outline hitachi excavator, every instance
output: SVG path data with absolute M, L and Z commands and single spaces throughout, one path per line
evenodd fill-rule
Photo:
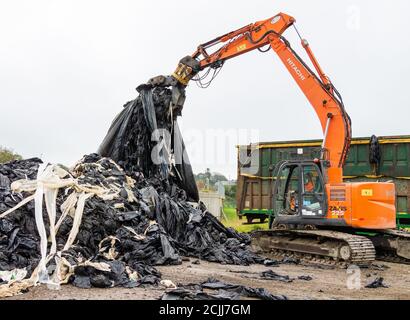
M 226 61 L 235 57 L 257 49 L 263 52 L 273 50 L 277 55 L 305 95 L 317 114 L 324 133 L 322 149 L 320 158 L 307 161 L 282 161 L 276 167 L 274 172 L 275 184 L 273 192 L 274 219 L 270 222 L 270 230 L 254 232 L 252 242 L 253 247 L 271 255 L 291 256 L 323 263 L 334 263 L 368 265 L 378 257 L 388 260 L 406 263 L 410 262 L 410 233 L 396 231 L 395 187 L 393 183 L 370 182 L 362 183 L 343 183 L 343 167 L 349 150 L 351 139 L 351 121 L 345 109 L 341 96 L 320 66 L 306 40 L 302 39 L 295 25 L 295 19 L 287 14 L 280 13 L 271 18 L 251 24 L 200 45 L 193 54 L 182 59 L 172 76 L 175 108 L 181 98 L 181 93 L 192 79 L 206 87 L 211 82 L 203 83 L 205 76 L 211 74 L 212 80 Z M 316 72 L 311 69 L 292 48 L 283 34 L 291 26 L 295 27 L 304 48 Z M 166 82 L 164 78 L 150 80 L 153 85 Z

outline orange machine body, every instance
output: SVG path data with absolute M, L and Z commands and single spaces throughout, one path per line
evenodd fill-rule
M 359 229 L 371 229 L 375 230 L 390 229 L 396 228 L 395 191 L 395 185 L 392 183 L 386 183 L 362 182 L 360 183 L 353 183 L 331 184 L 326 184 L 326 191 L 328 199 L 328 206 L 327 219 L 344 219 L 347 225 Z

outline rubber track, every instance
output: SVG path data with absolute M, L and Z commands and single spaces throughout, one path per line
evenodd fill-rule
M 396 255 L 385 253 L 383 254 L 378 254 L 377 256 L 377 260 L 387 262 L 393 263 L 400 264 L 410 265 L 410 260 L 406 259 L 407 258 L 400 257 Z
M 410 265 L 410 259 L 407 259 L 403 257 L 398 256 L 396 253 L 392 252 L 382 252 L 377 254 L 377 260 L 388 262 L 403 264 Z M 402 238 L 406 239 L 410 241 L 410 233 L 405 231 L 397 230 L 383 230 L 378 232 L 381 233 L 379 234 L 386 236 L 394 238 Z
M 349 245 L 351 252 L 351 257 L 348 262 L 340 259 L 333 260 L 333 263 L 329 261 L 329 257 L 325 256 L 312 255 L 311 253 L 306 253 L 306 255 L 299 253 L 297 254 L 302 260 L 309 261 L 320 264 L 322 259 L 325 265 L 333 264 L 336 265 L 346 265 L 353 264 L 361 266 L 369 266 L 375 259 L 376 251 L 371 240 L 363 236 L 334 231 L 318 230 L 271 230 L 267 231 L 258 231 L 254 234 L 260 234 L 263 236 L 268 236 L 274 234 L 298 235 L 305 236 L 307 235 L 315 237 L 320 237 L 332 240 L 342 241 Z M 280 249 L 282 250 L 272 250 L 282 255 L 286 255 L 286 250 Z M 294 255 L 293 251 L 289 254 Z

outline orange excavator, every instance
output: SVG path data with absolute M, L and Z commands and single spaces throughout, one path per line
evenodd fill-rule
M 273 255 L 289 256 L 329 263 L 352 263 L 363 265 L 371 263 L 377 255 L 385 259 L 406 262 L 410 262 L 410 234 L 396 231 L 395 187 L 393 183 L 370 182 L 362 183 L 343 183 L 343 167 L 349 150 L 351 139 L 351 121 L 345 109 L 341 96 L 324 72 L 315 57 L 307 41 L 301 38 L 295 24 L 295 19 L 287 14 L 280 13 L 271 18 L 248 25 L 200 45 L 193 54 L 182 59 L 172 77 L 174 82 L 173 89 L 177 93 L 184 90 L 190 81 L 196 81 L 205 87 L 211 82 L 203 83 L 205 77 L 213 71 L 212 80 L 218 73 L 226 61 L 235 57 L 257 49 L 263 52 L 271 50 L 275 52 L 314 108 L 322 127 L 324 136 L 320 158 L 307 161 L 284 160 L 277 165 L 274 172 L 275 184 L 273 192 L 274 217 L 270 220 L 270 230 L 254 232 L 252 242 L 254 248 Z M 304 48 L 316 72 L 311 69 L 293 49 L 283 34 L 291 26 L 295 27 Z M 150 83 L 156 85 L 165 79 L 154 79 Z M 174 101 L 174 108 L 182 94 L 176 94 Z

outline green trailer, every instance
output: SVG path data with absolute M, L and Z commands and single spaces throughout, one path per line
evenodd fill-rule
M 240 218 L 245 217 L 250 224 L 255 218 L 264 223 L 272 212 L 272 199 L 274 180 L 272 176 L 275 166 L 279 161 L 289 159 L 312 159 L 319 158 L 322 140 L 310 140 L 308 141 L 293 141 L 262 143 L 255 145 L 238 146 L 238 172 L 236 201 L 237 205 L 237 213 Z M 397 223 L 399 228 L 410 228 L 410 136 L 378 137 L 378 152 L 381 160 L 377 163 L 370 163 L 370 153 L 375 151 L 370 146 L 370 138 L 353 138 L 347 161 L 344 167 L 344 181 L 391 181 L 395 183 L 396 189 Z

